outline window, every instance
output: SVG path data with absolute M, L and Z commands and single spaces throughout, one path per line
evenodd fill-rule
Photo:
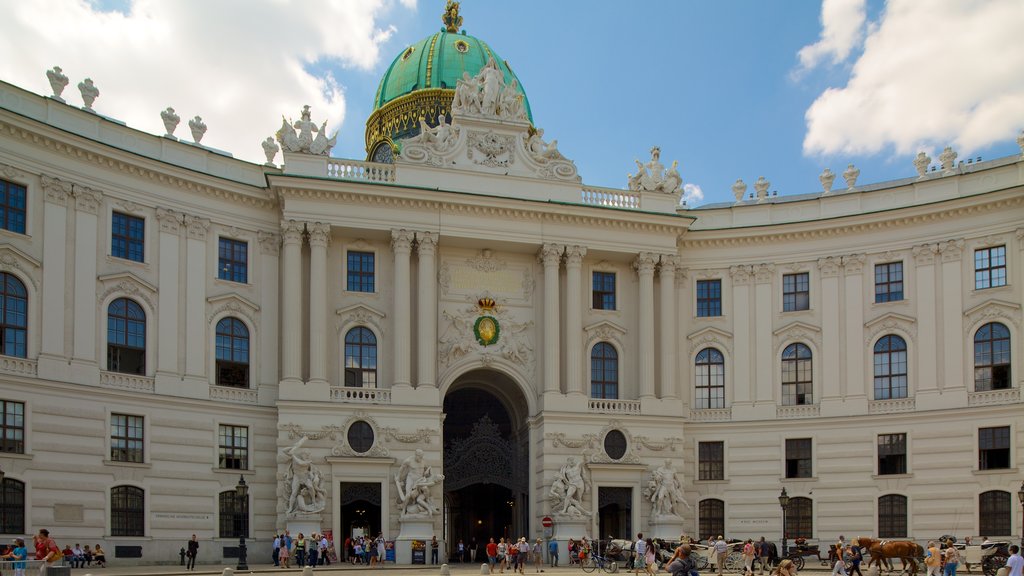
M 898 538 L 907 536 L 907 497 L 900 495 L 886 495 L 879 498 L 878 503 L 878 528 L 879 538 Z
M 616 349 L 610 344 L 601 341 L 592 348 L 591 357 L 591 397 L 602 399 L 618 399 L 618 358 Z
M 244 426 L 219 425 L 219 468 L 225 469 L 248 470 L 248 428 Z
M 785 451 L 786 464 L 785 475 L 786 478 L 812 478 L 812 441 L 809 437 L 804 439 L 787 439 Z
M 979 470 L 1010 469 L 1010 430 L 1008 426 L 1001 427 L 983 428 L 979 429 Z
M 26 222 L 26 188 L 18 184 L 0 179 L 0 228 L 21 234 L 25 234 Z
M 108 370 L 116 372 L 141 375 L 145 374 L 146 319 L 144 311 L 139 304 L 126 298 L 120 298 L 113 301 L 108 307 Z
M 375 388 L 377 384 L 377 343 L 376 338 L 372 331 L 364 327 L 357 327 L 350 330 L 345 336 L 345 387 L 366 387 Z
M 20 402 L 8 401 L 0 401 L 0 407 L 2 407 L 2 423 L 0 423 L 2 434 L 0 438 L 0 452 L 7 453 L 14 453 L 23 454 L 25 450 L 24 441 L 24 404 Z
M 25 487 L 23 482 L 9 478 L 4 478 L 0 487 L 0 533 L 7 534 L 22 534 L 26 533 L 25 524 L 25 505 L 24 501 Z
M 248 502 L 238 497 L 235 489 L 219 493 L 219 538 L 237 538 L 242 536 L 249 537 L 248 520 Z
M 1005 246 L 987 248 L 975 250 L 975 289 L 983 289 L 1002 286 L 1006 285 L 1006 269 Z
M 697 317 L 713 317 L 722 315 L 721 290 L 721 279 L 713 280 L 701 280 L 697 281 Z
M 219 244 L 218 278 L 229 281 L 240 283 L 247 283 L 248 277 L 247 267 L 248 253 L 248 247 L 247 242 L 220 237 Z
M 7 273 L 0 273 L 0 354 L 25 358 L 27 354 L 27 301 L 28 295 L 24 284 L 14 275 Z
M 903 262 L 891 262 L 893 263 L 877 264 L 875 267 L 875 302 L 879 303 L 897 301 L 903 300 Z
M 804 405 L 813 403 L 812 360 L 811 350 L 804 344 L 796 343 L 788 346 L 784 349 L 782 357 L 782 380 L 783 396 L 782 401 L 783 405 Z
M 975 334 L 974 341 L 975 385 L 976 391 L 984 391 L 1010 388 L 1010 333 L 1006 326 L 1000 323 L 988 323 L 981 327 Z
M 794 539 L 800 538 L 813 539 L 813 503 L 811 499 L 803 497 L 792 497 L 786 509 L 786 531 L 788 536 Z
M 713 348 L 706 348 L 698 353 L 695 359 L 695 386 L 696 396 L 695 409 L 713 409 L 725 407 L 724 391 L 725 387 L 724 358 L 721 352 Z
M 612 272 L 598 272 L 594 271 L 592 277 L 593 284 L 592 289 L 592 307 L 596 310 L 616 310 L 616 275 Z
M 979 534 L 1008 535 L 1012 534 L 1011 521 L 1011 492 L 994 490 L 981 493 L 979 497 Z
M 375 290 L 375 254 L 371 252 L 363 252 L 349 251 L 347 254 L 347 291 L 373 293 Z
M 249 330 L 241 320 L 231 317 L 220 319 L 216 327 L 216 385 L 245 388 L 249 388 Z
M 139 262 L 144 262 L 145 228 L 145 219 L 116 212 L 112 216 L 111 239 L 111 256 Z
M 908 394 L 907 373 L 907 347 L 905 342 L 901 337 L 894 335 L 886 335 L 879 339 L 874 346 L 874 399 L 879 400 L 906 398 Z
M 718 441 L 713 442 L 698 442 L 698 480 L 724 480 L 724 442 Z
M 895 434 L 882 434 L 878 436 L 877 443 L 878 475 L 906 474 L 907 470 L 906 465 L 907 461 L 906 434 L 902 433 Z
M 724 501 L 717 499 L 706 499 L 699 502 L 699 532 L 702 538 L 705 534 L 709 539 L 720 534 L 725 534 L 724 521 Z
M 144 463 L 144 418 L 140 416 L 135 416 L 120 414 L 111 414 L 111 461 L 119 462 Z
M 141 537 L 145 535 L 145 497 L 143 489 L 132 486 L 117 486 L 111 489 L 111 528 L 110 535 L 117 537 Z
M 783 275 L 783 311 L 787 311 L 809 310 L 809 273 L 788 274 Z
M 346 435 L 348 443 L 354 452 L 361 454 L 368 452 L 373 446 L 375 439 L 374 431 L 371 425 L 367 422 L 363 420 L 359 420 L 352 423 L 349 427 Z

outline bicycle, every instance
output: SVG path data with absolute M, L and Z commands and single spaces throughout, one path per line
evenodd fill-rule
M 597 548 L 593 550 L 584 558 L 580 560 L 580 565 L 584 572 L 591 573 L 599 568 L 608 573 L 617 573 L 619 566 L 617 562 L 606 555 L 600 554 L 600 542 L 596 542 Z

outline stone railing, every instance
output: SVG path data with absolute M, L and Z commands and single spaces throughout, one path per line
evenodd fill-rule
M 6 356 L 0 356 L 0 372 L 10 374 L 32 376 L 37 376 L 37 362 L 34 360 L 30 360 L 22 358 Z
M 641 198 L 639 193 L 631 191 L 612 189 L 585 187 L 582 190 L 582 204 L 627 209 L 639 209 L 641 205 Z
M 1020 400 L 1020 388 L 1006 388 L 1008 389 L 974 392 L 968 392 L 968 406 L 974 406 L 993 405 L 1018 403 Z
M 893 399 L 877 400 L 869 400 L 868 409 L 869 414 L 883 414 L 903 412 L 912 412 L 915 408 L 915 401 L 913 397 L 908 398 Z
M 777 406 L 777 418 L 798 418 L 815 417 L 820 414 L 820 407 L 816 404 L 808 404 L 810 405 Z
M 635 414 L 637 415 L 641 413 L 641 403 L 637 400 L 627 400 L 601 399 L 591 398 L 589 401 L 589 411 L 593 413 L 614 414 Z
M 355 387 L 331 387 L 331 400 L 336 402 L 370 404 L 391 404 L 392 398 L 392 394 L 390 389 L 386 389 Z
M 710 422 L 727 421 L 731 420 L 731 408 L 723 408 L 721 409 L 691 409 L 690 416 L 690 421 L 705 422 Z
M 119 373 L 115 372 L 100 371 L 100 384 L 105 387 L 152 393 L 155 389 L 155 379 L 149 377 Z
M 258 391 L 254 389 L 233 387 L 217 386 L 211 385 L 209 389 L 210 399 L 250 404 L 256 404 L 258 400 Z
M 327 177 L 337 179 L 369 181 L 374 182 L 395 182 L 395 165 L 345 159 L 329 158 L 327 162 Z

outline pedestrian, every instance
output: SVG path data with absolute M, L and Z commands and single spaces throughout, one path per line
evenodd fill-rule
M 273 563 L 275 567 L 280 565 L 280 561 L 279 557 L 281 544 L 281 537 L 279 534 L 275 534 L 273 541 L 272 557 Z
M 431 542 L 431 564 L 433 565 L 438 564 L 439 560 L 439 543 L 437 540 L 436 535 L 433 535 Z
M 761 536 L 759 541 L 755 545 L 755 554 L 759 567 L 759 574 L 763 575 L 765 570 L 765 565 L 768 563 L 770 552 L 764 536 Z
M 331 565 L 330 550 L 330 543 L 325 534 L 320 534 L 321 538 L 319 544 L 319 565 Z
M 382 533 L 380 533 L 376 541 L 376 551 L 378 558 L 378 567 L 382 567 L 386 559 L 386 541 Z
M 847 576 L 846 566 L 843 558 L 842 549 L 838 549 L 840 550 L 835 553 L 836 559 L 833 565 L 832 576 Z
M 1009 568 L 1009 572 L 1007 576 L 1024 576 L 1024 560 L 1020 553 L 1020 548 L 1016 545 L 1011 545 L 1009 548 L 1010 556 L 1007 561 L 1005 566 Z
M 187 549 L 186 553 L 187 561 L 186 570 L 194 571 L 196 559 L 199 547 L 196 534 L 193 534 L 191 538 L 187 543 Z
M 637 539 L 634 544 L 634 558 L 633 563 L 634 573 L 638 576 L 641 568 L 646 569 L 645 559 L 646 553 L 646 543 L 641 532 L 637 534 Z
M 945 576 L 956 576 L 957 566 L 960 560 L 959 552 L 953 543 L 951 541 L 945 551 L 945 565 L 944 572 Z
M 665 565 L 665 571 L 669 572 L 674 576 L 688 576 L 696 571 L 694 562 L 690 556 L 691 553 L 690 546 L 686 544 L 682 544 L 676 548 L 674 554 Z
M 941 570 L 942 558 L 942 554 L 934 541 L 929 541 L 925 553 L 925 558 L 924 562 L 927 570 L 927 576 L 938 576 Z
M 755 547 L 751 539 L 747 539 L 742 549 L 742 555 L 744 563 L 745 573 L 748 576 L 753 576 L 753 563 L 755 556 Z
M 307 561 L 307 566 L 317 566 L 317 561 L 319 549 L 319 539 L 317 533 L 312 533 L 308 542 Z
M 27 552 L 23 538 L 16 538 L 13 542 L 14 546 L 10 551 L 1 557 L 4 559 L 13 561 L 11 566 L 14 570 L 15 576 L 25 576 L 25 572 Z
M 714 549 L 718 574 L 718 576 L 723 576 L 723 572 L 728 554 L 728 545 L 721 534 L 714 543 Z
M 656 547 L 652 538 L 647 538 L 645 541 L 645 554 L 644 558 L 645 566 L 645 570 L 648 576 L 655 576 L 656 572 Z
M 294 554 L 297 568 L 305 565 L 306 555 L 306 540 L 303 533 L 300 532 L 294 542 Z
M 550 565 L 552 567 L 558 567 L 559 557 L 559 553 L 557 540 L 553 539 L 549 541 L 548 546 Z
M 787 558 L 780 561 L 773 572 L 772 571 L 773 576 L 796 576 L 797 572 L 797 568 L 793 561 Z
M 542 568 L 543 562 L 543 555 L 544 549 L 543 540 L 540 538 L 538 538 L 535 543 L 533 547 L 533 551 L 535 562 L 535 568 L 537 573 L 545 572 Z
M 863 576 L 860 570 L 860 565 L 863 558 L 859 546 L 851 546 L 848 549 L 848 553 L 851 567 L 849 572 L 850 576 L 854 574 L 858 576 Z
M 105 553 L 99 544 L 95 544 L 93 552 L 93 559 L 97 564 L 97 566 L 104 568 L 106 567 Z
M 290 544 L 290 540 L 287 536 L 287 531 L 285 536 L 282 540 L 279 552 L 280 568 L 285 569 L 290 568 L 289 563 L 291 553 Z

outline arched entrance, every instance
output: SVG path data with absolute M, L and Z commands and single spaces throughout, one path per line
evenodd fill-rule
M 528 450 L 527 403 L 515 382 L 500 372 L 480 369 L 468 372 L 457 379 L 448 390 L 444 402 L 444 458 L 445 522 L 448 540 L 454 550 L 461 539 L 470 554 L 469 561 L 480 561 L 476 554 L 490 538 L 526 536 L 529 523 Z

